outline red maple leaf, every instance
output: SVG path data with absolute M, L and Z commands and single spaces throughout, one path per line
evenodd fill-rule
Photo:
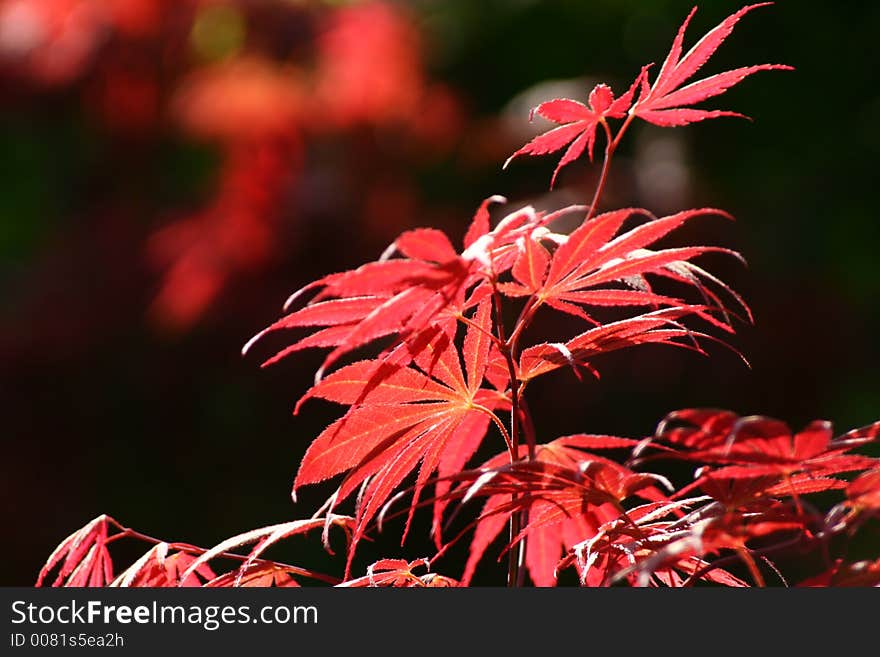
M 560 438 L 536 448 L 535 460 L 509 463 L 509 454 L 503 453 L 487 461 L 478 469 L 458 475 L 459 487 L 450 495 L 461 498 L 486 497 L 484 507 L 476 522 L 468 560 L 461 580 L 463 584 L 469 583 L 480 560 L 491 543 L 497 538 L 512 515 L 528 510 L 528 523 L 505 549 L 522 540 L 527 541 L 526 564 L 532 581 L 538 586 L 554 586 L 556 581 L 555 568 L 564 552 L 585 537 L 593 535 L 600 525 L 621 515 L 623 500 L 634 495 L 653 500 L 666 499 L 656 487 L 658 476 L 634 472 L 611 460 L 585 450 L 633 447 L 637 441 L 609 436 L 579 434 Z M 526 457 L 526 448 L 522 447 L 522 456 Z
M 607 522 L 589 537 L 572 547 L 558 565 L 558 570 L 573 565 L 577 569 L 581 584 L 587 586 L 610 586 L 622 580 L 636 586 L 661 586 L 680 587 L 694 580 L 701 580 L 731 587 L 746 587 L 746 583 L 722 568 L 712 567 L 695 548 L 698 544 L 679 545 L 679 552 L 663 550 L 678 539 L 691 537 L 687 524 L 682 525 L 682 520 L 671 521 L 666 518 L 689 502 L 670 503 L 660 502 L 643 505 L 628 511 L 627 519 L 616 518 Z
M 741 259 L 739 253 L 719 247 L 702 246 L 656 249 L 648 248 L 693 218 L 712 214 L 730 217 L 724 211 L 708 208 L 694 209 L 659 218 L 652 217 L 647 211 L 631 208 L 606 213 L 586 220 L 568 236 L 536 231 L 532 239 L 526 239 L 511 271 L 514 282 L 499 284 L 498 289 L 510 297 L 529 297 L 525 313 L 527 320 L 544 305 L 598 324 L 584 309 L 592 307 L 626 307 L 683 308 L 688 305 L 680 298 L 654 292 L 647 276 L 664 278 L 698 291 L 705 303 L 717 308 L 725 321 L 719 322 L 706 312 L 691 306 L 689 310 L 729 332 L 729 312 L 721 297 L 708 284 L 713 284 L 731 296 L 750 320 L 751 314 L 743 299 L 722 281 L 690 260 L 707 253 L 718 252 Z M 649 216 L 648 221 L 622 232 L 623 223 L 635 215 Z M 541 242 L 548 237 L 558 244 L 551 256 Z
M 333 274 L 308 284 L 291 296 L 285 306 L 289 306 L 304 292 L 320 287 L 320 292 L 304 307 L 279 320 L 252 338 L 243 349 L 244 354 L 265 334 L 282 329 L 309 328 L 312 332 L 264 362 L 266 366 L 294 352 L 313 347 L 332 348 L 318 374 L 349 352 L 383 337 L 394 335 L 398 339 L 381 355 L 405 366 L 439 331 L 454 336 L 456 324 L 462 313 L 475 305 L 491 291 L 490 281 L 511 268 L 518 252 L 518 240 L 561 213 L 543 214 L 526 207 L 509 214 L 490 231 L 488 205 L 505 199 L 491 196 L 479 208 L 465 237 L 463 250 L 459 255 L 443 232 L 433 229 L 416 229 L 403 233 L 379 260 L 349 271 Z M 403 258 L 390 258 L 393 253 L 400 253 Z
M 516 157 L 522 155 L 541 155 L 556 152 L 569 145 L 554 171 L 551 181 L 551 189 L 561 168 L 581 156 L 585 149 L 592 162 L 597 126 L 607 118 L 623 118 L 631 106 L 634 94 L 641 77 L 641 75 L 622 96 L 615 99 L 610 86 L 603 84 L 596 85 L 589 95 L 588 105 L 569 99 L 555 99 L 542 103 L 532 110 L 530 120 L 536 114 L 561 126 L 537 136 L 511 155 L 505 163 L 503 169 Z
M 545 306 L 580 318 L 598 326 L 564 343 L 548 343 L 532 346 L 521 353 L 519 377 L 523 382 L 565 364 L 590 366 L 587 361 L 598 354 L 645 342 L 674 343 L 699 350 L 694 338 L 708 336 L 685 327 L 680 320 L 692 314 L 729 333 L 733 314 L 714 287 L 731 297 L 747 319 L 751 320 L 751 313 L 742 298 L 722 281 L 691 261 L 701 255 L 716 252 L 742 259 L 738 253 L 720 247 L 704 246 L 648 248 L 694 218 L 712 214 L 728 217 L 723 211 L 709 208 L 692 209 L 657 219 L 644 210 L 625 208 L 589 218 L 568 235 L 553 234 L 543 224 L 522 240 L 511 270 L 512 281 L 499 283 L 496 288 L 508 297 L 527 297 L 519 325 L 527 325 L 538 310 Z M 647 307 L 656 310 L 603 325 L 586 312 L 592 307 L 615 308 Z M 700 293 L 704 305 L 694 305 L 668 293 L 658 294 L 651 285 L 655 276 Z M 621 230 L 628 219 L 638 215 L 648 216 L 648 220 L 627 230 Z
M 204 585 L 217 577 L 207 563 L 198 564 L 194 570 L 189 569 L 197 559 L 197 555 L 183 551 L 173 551 L 169 543 L 161 542 L 151 548 L 113 581 L 112 586 L 125 587 L 198 587 Z
M 110 583 L 114 578 L 113 562 L 107 546 L 109 536 L 117 526 L 114 520 L 105 514 L 94 519 L 62 541 L 49 557 L 40 572 L 35 586 L 40 587 L 51 571 L 60 565 L 57 575 L 51 586 L 86 587 L 101 587 Z
M 749 540 L 782 535 L 788 541 L 791 534 L 798 536 L 803 530 L 803 523 L 799 517 L 781 511 L 776 513 L 757 517 L 742 513 L 728 513 L 701 519 L 685 525 L 681 520 L 664 526 L 654 525 L 654 532 L 645 532 L 635 536 L 630 546 L 618 543 L 614 549 L 621 552 L 638 555 L 634 563 L 628 564 L 614 574 L 612 581 L 626 579 L 638 586 L 650 585 L 660 575 L 660 583 L 675 571 L 688 571 L 687 580 L 674 578 L 672 585 L 682 586 L 688 580 L 703 579 L 731 586 L 746 585 L 725 580 L 736 579 L 724 570 L 718 571 L 718 566 L 706 559 L 725 551 L 731 551 L 746 564 L 757 585 L 764 586 L 764 580 L 748 548 Z
M 688 305 L 653 311 L 593 328 L 564 343 L 543 343 L 524 349 L 521 355 L 517 375 L 520 381 L 527 382 L 550 371 L 567 366 L 584 366 L 592 372 L 597 372 L 589 363 L 595 358 L 613 351 L 643 344 L 663 344 L 691 349 L 700 353 L 705 353 L 695 340 L 699 338 L 715 340 L 711 335 L 685 327 L 679 320 L 692 314 L 710 322 L 714 325 L 722 324 L 708 313 L 713 309 L 702 306 Z
M 152 538 L 122 525 L 111 517 L 102 514 L 63 541 L 50 556 L 39 575 L 36 586 L 42 586 L 48 574 L 61 565 L 52 586 L 175 587 L 299 586 L 292 576 L 299 576 L 336 584 L 338 579 L 307 569 L 262 559 L 260 555 L 281 540 L 315 529 L 324 529 L 325 546 L 329 551 L 328 534 L 331 526 L 340 526 L 348 533 L 352 519 L 344 516 L 332 515 L 288 522 L 252 530 L 225 540 L 213 548 L 207 549 L 184 543 L 169 543 Z M 148 550 L 121 572 L 114 574 L 114 564 L 108 547 L 121 539 L 152 544 Z M 218 576 L 209 563 L 214 560 L 232 560 L 239 566 Z M 232 550 L 253 543 L 254 547 L 247 556 L 236 554 Z
M 349 411 L 325 430 L 312 442 L 302 461 L 294 483 L 294 492 L 301 486 L 322 481 L 342 473 L 348 473 L 333 498 L 336 505 L 365 483 L 359 497 L 356 526 L 349 556 L 349 564 L 357 543 L 370 522 L 406 476 L 419 466 L 407 528 L 423 488 L 434 471 L 447 475 L 460 470 L 480 444 L 493 420 L 507 434 L 492 409 L 507 406 L 507 396 L 498 389 L 481 388 L 488 365 L 491 340 L 491 303 L 486 298 L 478 306 L 464 340 L 463 352 L 465 367 L 463 372 L 455 345 L 445 333 L 440 333 L 414 360 L 416 367 L 400 367 L 381 360 L 361 361 L 335 371 L 311 389 L 305 397 L 317 397 L 352 406 Z
M 536 137 L 509 157 L 504 166 L 519 155 L 542 155 L 556 152 L 568 146 L 554 171 L 551 182 L 552 187 L 561 168 L 580 157 L 585 150 L 592 162 L 597 126 L 605 128 L 610 155 L 633 118 L 639 118 L 659 126 L 672 127 L 721 116 L 744 116 L 732 111 L 695 109 L 691 106 L 719 95 L 752 74 L 766 70 L 793 70 L 787 65 L 763 64 L 738 68 L 686 84 L 707 61 L 730 34 L 738 21 L 750 10 L 773 3 L 762 3 L 745 7 L 727 18 L 705 35 L 692 49 L 682 56 L 685 31 L 697 8 L 693 9 L 682 25 L 653 85 L 648 82 L 648 66 L 644 67 L 626 92 L 616 100 L 608 85 L 598 84 L 590 93 L 588 105 L 569 99 L 554 99 L 541 104 L 532 110 L 532 115 L 537 114 L 559 126 Z M 616 136 L 612 135 L 607 119 L 627 119 Z M 639 98 L 633 103 L 635 88 L 640 88 Z
M 686 28 L 698 8 L 694 7 L 680 28 L 669 52 L 653 84 L 649 86 L 647 76 L 642 76 L 640 96 L 630 110 L 632 115 L 659 126 L 672 127 L 723 116 L 744 116 L 732 111 L 695 109 L 690 106 L 719 95 L 755 72 L 770 70 L 794 70 L 788 65 L 765 64 L 742 67 L 711 76 L 685 85 L 708 60 L 731 33 L 734 27 L 743 16 L 754 9 L 772 4 L 768 2 L 746 6 L 725 19 L 705 35 L 682 57 L 683 44 Z
M 762 416 L 739 417 L 726 411 L 689 409 L 670 414 L 658 427 L 657 438 L 672 447 L 674 451 L 665 453 L 689 460 L 714 465 L 709 474 L 715 479 L 751 479 L 761 477 L 780 477 L 793 487 L 793 492 L 817 492 L 823 489 L 819 480 L 841 473 L 869 468 L 876 465 L 876 459 L 861 455 L 845 453 L 874 439 L 873 434 L 852 432 L 834 439 L 831 423 L 824 421 L 814 421 L 799 433 L 793 433 L 783 422 Z M 680 427 L 667 431 L 666 427 L 673 422 L 683 422 L 690 426 Z M 843 487 L 835 480 L 826 480 L 827 487 Z

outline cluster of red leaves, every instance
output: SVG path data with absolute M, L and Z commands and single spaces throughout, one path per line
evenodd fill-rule
M 861 478 L 851 483 L 836 475 L 877 468 L 877 458 L 847 452 L 875 442 L 880 432 L 880 422 L 834 437 L 830 423 L 817 420 L 796 434 L 778 420 L 759 416 L 741 417 L 726 411 L 690 409 L 669 414 L 659 426 L 656 435 L 640 443 L 633 451 L 630 466 L 641 466 L 660 457 L 698 463 L 694 481 L 674 491 L 664 503 L 638 507 L 604 525 L 594 536 L 573 547 L 564 564 L 575 563 L 583 582 L 606 584 L 625 578 L 636 584 L 667 584 L 687 572 L 681 583 L 691 583 L 701 578 L 729 577 L 722 567 L 741 559 L 756 585 L 765 584 L 756 557 L 780 575 L 770 558 L 771 554 L 823 554 L 834 535 L 855 531 L 871 510 L 871 505 L 841 516 L 841 509 L 852 509 L 852 499 L 859 496 L 857 482 L 868 496 L 873 484 Z M 824 514 L 804 496 L 844 489 L 848 498 Z M 827 563 L 828 569 L 840 569 L 840 564 Z
M 53 586 L 171 587 L 298 586 L 297 578 L 310 578 L 329 583 L 339 582 L 335 578 L 305 569 L 259 558 L 261 554 L 281 540 L 316 529 L 324 529 L 325 535 L 331 526 L 337 526 L 348 532 L 351 519 L 341 516 L 328 516 L 324 518 L 288 522 L 251 531 L 228 539 L 209 550 L 182 543 L 167 543 L 139 533 L 118 523 L 115 519 L 103 514 L 72 534 L 59 545 L 49 558 L 39 575 L 36 586 L 40 586 L 54 573 Z M 121 572 L 115 571 L 109 547 L 120 540 L 135 541 L 152 545 L 142 556 Z M 245 557 L 231 551 L 249 544 L 255 545 Z M 234 568 L 225 565 L 218 575 L 216 563 L 230 560 L 240 565 Z
M 341 526 L 349 537 L 343 586 L 447 586 L 470 583 L 487 549 L 510 527 L 502 552 L 510 552 L 509 585 L 520 584 L 526 571 L 537 586 L 553 586 L 561 569 L 573 567 L 583 585 L 689 586 L 699 582 L 730 586 L 765 585 L 767 568 L 787 583 L 776 562 L 791 553 L 821 555 L 826 570 L 805 581 L 805 586 L 877 583 L 878 563 L 831 558 L 836 538 L 849 539 L 880 511 L 880 470 L 877 459 L 851 451 L 876 442 L 880 423 L 835 437 L 830 423 L 818 420 L 796 434 L 778 420 L 696 408 L 672 413 L 644 440 L 578 433 L 540 444 L 524 395 L 529 382 L 562 367 L 596 372 L 595 360 L 613 351 L 647 343 L 675 345 L 702 353 L 709 327 L 731 335 L 735 318 L 752 319 L 745 302 L 722 281 L 694 261 L 711 253 L 740 257 L 723 247 L 659 245 L 687 222 L 706 215 L 727 216 L 723 211 L 703 207 L 658 218 L 643 208 L 594 213 L 602 182 L 591 204 L 542 213 L 529 206 L 511 212 L 491 226 L 490 197 L 478 209 L 458 251 L 441 231 L 425 228 L 403 232 L 377 261 L 319 279 L 290 296 L 286 310 L 309 292 L 313 297 L 254 337 L 243 349 L 246 353 L 268 332 L 297 331 L 301 334 L 264 365 L 311 347 L 329 350 L 311 388 L 298 403 L 317 397 L 348 408 L 311 443 L 300 465 L 292 489 L 340 477 L 338 487 L 316 517 L 245 533 L 208 550 L 159 543 L 125 572 L 114 576 L 105 544 L 131 530 L 107 538 L 108 519 L 99 519 L 64 542 L 46 568 L 61 564 L 57 582 L 234 585 L 318 575 L 260 559 L 264 551 L 284 538 L 319 527 Z M 559 167 L 593 150 L 598 125 L 608 134 L 604 171 L 633 117 L 667 127 L 734 113 L 690 107 L 718 95 L 754 72 L 787 67 L 768 65 L 744 67 L 687 84 L 754 4 L 728 17 L 682 56 L 686 19 L 653 85 L 646 66 L 620 99 L 602 84 L 593 89 L 587 106 L 562 98 L 540 105 L 535 112 L 563 125 L 532 141 L 513 155 L 551 153 L 570 143 Z M 434 560 L 378 560 L 363 577 L 352 577 L 352 561 L 360 541 L 394 515 L 405 515 L 404 540 L 416 509 L 433 507 Z M 574 336 L 528 344 L 528 327 L 538 312 L 560 312 L 588 326 Z M 413 571 L 430 565 L 471 530 L 469 556 L 459 581 Z M 643 466 L 669 459 L 697 466 L 693 480 L 677 485 Z M 208 563 L 252 542 L 256 544 L 237 569 L 216 577 Z M 478 497 L 483 510 L 451 539 L 443 535 L 459 510 Z M 481 447 L 493 440 L 502 451 L 476 468 L 465 469 Z M 845 499 L 823 512 L 808 496 L 844 490 Z M 376 358 L 342 364 L 348 356 L 381 341 Z M 583 217 L 572 230 L 562 232 L 560 218 L 580 213 Z M 335 516 L 336 508 L 355 496 L 353 515 Z M 519 309 L 514 326 L 504 325 L 510 308 Z M 619 315 L 611 321 L 598 319 L 597 309 Z M 615 137 L 607 119 L 624 119 Z M 392 508 L 404 496 L 411 500 L 399 514 Z
M 466 311 L 493 294 L 513 299 L 529 297 L 524 317 L 532 317 L 542 306 L 572 315 L 597 326 L 561 344 L 542 344 L 523 351 L 518 378 L 524 382 L 566 363 L 583 365 L 595 354 L 646 341 L 673 342 L 676 338 L 701 336 L 676 322 L 685 315 L 694 315 L 730 333 L 730 312 L 708 282 L 729 293 L 747 315 L 748 310 L 733 290 L 690 260 L 711 251 L 740 257 L 737 253 L 719 247 L 701 246 L 654 249 L 648 248 L 694 217 L 725 213 L 711 209 L 694 209 L 658 219 L 645 210 L 623 209 L 588 218 L 569 235 L 554 233 L 550 227 L 558 218 L 585 210 L 580 205 L 545 214 L 527 206 L 508 215 L 490 232 L 488 206 L 497 196 L 485 201 L 474 217 L 464 241 L 464 249 L 459 255 L 444 234 L 434 229 L 419 229 L 403 233 L 392 246 L 403 258 L 387 258 L 320 279 L 295 293 L 288 301 L 287 307 L 308 290 L 322 289 L 307 305 L 275 322 L 246 345 L 245 352 L 266 333 L 277 330 L 320 327 L 264 362 L 265 366 L 304 348 L 333 347 L 318 375 L 346 353 L 391 334 L 398 338 L 381 356 L 404 365 L 428 345 L 430 335 L 440 331 L 452 339 Z M 702 296 L 702 304 L 687 304 L 678 297 L 653 292 L 648 275 L 664 278 L 694 289 Z M 600 324 L 586 312 L 590 307 L 648 307 L 652 310 L 613 324 Z M 645 222 L 622 232 L 623 225 L 633 217 L 645 217 Z
M 837 535 L 851 534 L 877 513 L 878 459 L 846 452 L 875 442 L 880 432 L 880 422 L 834 438 L 828 422 L 816 422 L 795 435 L 780 421 L 763 417 L 741 418 L 727 411 L 692 409 L 671 413 L 659 426 L 656 435 L 641 441 L 608 436 L 570 435 L 539 446 L 530 460 L 524 449 L 513 463 L 504 452 L 475 469 L 448 476 L 456 485 L 443 495 L 443 501 L 486 498 L 481 513 L 464 531 L 474 530 L 462 583 L 469 583 L 481 557 L 515 515 L 527 514 L 520 534 L 505 543 L 503 553 L 522 541 L 528 546 L 525 562 L 532 581 L 541 587 L 555 584 L 558 570 L 574 565 L 584 585 L 607 586 L 624 580 L 634 585 L 687 586 L 699 580 L 733 586 L 747 586 L 744 580 L 723 567 L 740 558 L 756 584 L 764 585 L 764 576 L 755 562 L 756 556 L 774 570 L 769 553 L 817 553 Z M 694 481 L 677 488 L 663 477 L 640 469 L 659 458 L 700 463 Z M 823 514 L 802 497 L 834 490 L 844 490 L 847 498 Z M 625 465 L 598 454 L 594 450 L 623 450 L 631 454 Z M 868 470 L 852 482 L 833 475 Z M 828 564 L 829 572 L 838 572 L 843 566 L 837 562 Z
M 123 526 L 109 516 L 101 515 L 63 541 L 50 556 L 38 577 L 36 586 L 42 586 L 53 574 L 52 586 L 81 587 L 298 587 L 302 578 L 342 587 L 386 586 L 393 587 L 443 587 L 458 586 L 458 582 L 430 571 L 430 561 L 421 558 L 410 563 L 404 560 L 388 559 L 377 562 L 369 567 L 365 576 L 342 581 L 335 577 L 260 557 L 265 551 L 286 539 L 322 528 L 326 547 L 329 552 L 328 533 L 331 527 L 337 527 L 350 534 L 352 519 L 344 516 L 328 515 L 324 517 L 282 523 L 254 530 L 232 537 L 209 549 L 182 543 L 166 543 Z M 121 540 L 152 545 L 144 554 L 121 572 L 115 570 L 109 547 Z M 245 556 L 232 551 L 247 545 L 254 545 Z M 428 571 L 421 575 L 413 573 L 420 567 Z
M 340 527 L 353 547 L 376 511 L 388 512 L 385 493 L 420 454 L 380 469 L 361 493 L 357 518 L 332 514 L 260 528 L 228 539 L 210 549 L 151 539 L 102 515 L 64 540 L 50 557 L 38 580 L 38 587 L 54 572 L 54 586 L 296 586 L 303 577 L 343 587 L 382 586 L 409 587 L 468 586 L 480 561 L 514 516 L 526 518 L 517 536 L 503 538 L 501 555 L 519 544 L 528 546 L 524 564 L 536 586 L 554 586 L 560 572 L 573 567 L 583 585 L 690 586 L 700 582 L 726 586 L 766 586 L 769 575 L 789 586 L 778 563 L 810 554 L 825 561 L 825 568 L 797 584 L 801 586 L 863 586 L 880 584 L 878 562 L 831 558 L 830 548 L 839 540 L 849 541 L 868 521 L 880 519 L 880 460 L 850 450 L 876 444 L 880 422 L 835 437 L 828 422 L 815 422 L 796 434 L 778 420 L 709 409 L 689 409 L 668 414 L 651 437 L 641 440 L 580 433 L 536 446 L 532 459 L 524 445 L 513 462 L 506 451 L 471 470 L 462 470 L 466 451 L 485 434 L 487 422 L 479 412 L 470 421 L 444 422 L 420 430 L 427 445 L 409 513 L 417 506 L 433 504 L 438 552 L 431 560 L 384 559 L 368 567 L 366 575 L 338 578 L 261 557 L 268 549 L 293 536 L 321 529 L 328 552 L 330 527 Z M 476 499 L 485 500 L 477 517 L 448 542 L 440 538 L 439 528 L 452 500 L 465 505 Z M 432 562 L 471 531 L 468 560 L 458 581 L 431 571 Z M 701 464 L 692 482 L 676 487 L 664 477 L 641 469 L 661 458 Z M 138 540 L 152 546 L 121 573 L 116 571 L 108 547 L 119 539 Z M 392 388 L 414 388 L 415 379 L 391 375 L 365 396 L 395 394 Z M 840 490 L 844 499 L 824 512 L 809 501 L 811 494 Z M 444 475 L 430 480 L 437 492 L 432 498 L 416 503 L 434 463 Z M 344 396 L 348 383 L 340 379 L 326 389 L 327 397 Z M 624 451 L 630 455 L 625 464 L 595 452 Z M 320 467 L 323 454 L 304 460 L 304 468 Z M 359 471 L 360 481 L 345 481 L 339 490 L 356 488 L 367 476 Z M 339 455 L 330 449 L 326 457 L 340 470 Z M 864 473 L 852 480 L 838 476 L 854 470 Z M 254 545 L 246 555 L 234 552 L 245 545 Z M 402 413 L 399 409 L 386 418 L 390 424 Z M 441 390 L 424 378 L 425 390 Z
M 357 525 L 349 559 L 370 521 L 411 471 L 420 468 L 410 515 L 427 480 L 436 470 L 441 477 L 460 470 L 482 443 L 491 424 L 498 427 L 510 451 L 513 441 L 496 412 L 507 410 L 529 381 L 562 366 L 593 368 L 593 358 L 611 351 L 645 343 L 671 344 L 701 350 L 698 339 L 708 335 L 681 323 L 689 315 L 730 332 L 729 312 L 706 281 L 728 288 L 690 260 L 711 251 L 732 252 L 714 247 L 648 248 L 688 220 L 714 211 L 695 210 L 655 219 L 648 212 L 626 209 L 589 218 L 567 236 L 551 232 L 555 219 L 584 209 L 575 207 L 548 214 L 526 207 L 509 215 L 489 231 L 487 200 L 478 211 L 465 238 L 463 252 L 457 253 L 443 233 L 429 228 L 405 232 L 392 246 L 404 257 L 382 259 L 348 272 L 330 275 L 307 287 L 322 289 L 307 305 L 276 322 L 267 331 L 304 328 L 312 331 L 265 362 L 269 363 L 308 347 L 331 348 L 315 385 L 303 398 L 318 397 L 349 406 L 349 411 L 314 440 L 301 464 L 293 488 L 347 473 L 331 502 L 335 506 L 365 484 L 358 498 Z M 530 295 L 522 316 L 530 318 L 543 306 L 597 325 L 562 343 L 539 343 L 524 349 L 518 359 L 512 357 L 510 343 L 497 336 L 492 304 Z M 356 362 L 321 377 L 341 356 L 388 335 L 396 338 L 376 359 Z M 701 294 L 703 303 L 693 304 L 652 290 L 650 277 L 670 279 Z M 587 313 L 594 306 L 636 310 L 614 323 L 600 324 Z M 462 351 L 455 347 L 459 324 L 466 325 Z M 625 221 L 638 215 L 648 219 L 624 231 Z

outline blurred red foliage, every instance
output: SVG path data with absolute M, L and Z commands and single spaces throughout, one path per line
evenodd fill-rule
M 428 78 L 420 29 L 405 7 L 381 0 L 343 4 L 245 3 L 225 0 L 10 0 L 0 3 L 0 73 L 29 98 L 69 92 L 106 133 L 124 145 L 131 142 L 153 144 L 167 138 L 217 149 L 220 167 L 212 195 L 195 208 L 161 207 L 153 216 L 158 227 L 145 239 L 145 262 L 160 278 L 150 312 L 152 322 L 163 329 L 187 330 L 216 304 L 227 283 L 243 272 L 259 272 L 277 255 L 283 221 L 302 221 L 304 173 L 333 181 L 354 176 L 360 184 L 348 193 L 365 195 L 348 201 L 358 214 L 345 220 L 365 221 L 376 234 L 396 234 L 415 215 L 420 202 L 406 175 L 390 175 L 401 163 L 382 163 L 375 147 L 368 152 L 372 165 L 364 172 L 356 157 L 314 163 L 309 158 L 311 151 L 344 139 L 346 153 L 364 147 L 364 130 L 395 133 L 394 144 L 411 142 L 429 158 L 449 151 L 462 127 L 461 104 L 449 88 Z M 363 176 L 376 175 L 375 185 L 361 183 Z M 341 171 L 322 171 L 326 167 L 342 167 Z

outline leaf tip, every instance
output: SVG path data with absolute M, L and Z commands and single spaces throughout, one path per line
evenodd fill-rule
M 286 312 L 299 297 L 305 292 L 317 285 L 322 283 L 324 279 L 310 283 L 297 290 L 286 299 L 283 305 L 282 310 Z
M 394 254 L 397 250 L 397 242 L 396 240 L 390 244 L 381 254 L 378 261 L 380 262 L 384 262 L 390 259 Z
M 242 346 L 241 353 L 242 357 L 246 356 L 249 351 L 253 346 L 257 342 L 267 333 L 268 329 L 264 329 L 249 339 L 243 347 Z

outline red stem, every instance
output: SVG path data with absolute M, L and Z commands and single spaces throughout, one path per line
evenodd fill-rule
M 499 347 L 507 365 L 511 390 L 511 416 L 510 439 L 508 446 L 512 462 L 519 458 L 520 426 L 523 430 L 528 444 L 528 460 L 536 459 L 536 439 L 534 425 L 523 395 L 524 387 L 518 379 L 516 366 L 519 339 L 541 304 L 541 299 L 531 296 L 521 311 L 510 337 L 506 339 L 501 312 L 501 297 L 493 281 L 493 298 L 496 322 L 497 340 L 503 343 Z M 600 121 L 605 131 L 606 145 L 602 169 L 586 218 L 588 220 L 594 215 L 606 183 L 612 157 L 623 135 L 635 116 L 629 115 L 621 126 L 616 136 L 612 135 L 610 128 L 604 118 Z M 525 571 L 523 567 L 527 548 L 525 536 L 510 549 L 508 567 L 508 586 L 523 586 Z M 511 514 L 509 527 L 511 544 L 517 537 L 528 521 L 528 510 Z
M 495 313 L 497 335 L 502 344 L 500 350 L 506 361 L 510 380 L 511 394 L 511 415 L 510 440 L 508 447 L 511 463 L 518 459 L 519 445 L 519 382 L 517 376 L 515 364 L 504 328 L 502 314 L 501 297 L 496 288 L 493 293 L 493 305 Z M 519 543 L 510 550 L 508 560 L 508 587 L 521 586 L 521 564 L 524 559 L 524 546 Z M 509 527 L 509 535 L 511 543 L 518 536 L 521 530 L 523 518 L 521 513 L 513 513 L 510 518 Z
M 628 128 L 635 115 L 629 114 L 621 126 L 616 136 L 612 136 L 610 128 L 607 122 L 604 118 L 599 121 L 603 127 L 606 135 L 606 145 L 601 173 L 588 211 L 586 217 L 587 220 L 594 216 L 600 198 L 604 190 L 607 180 L 608 173 L 613 155 L 620 142 L 621 138 Z

